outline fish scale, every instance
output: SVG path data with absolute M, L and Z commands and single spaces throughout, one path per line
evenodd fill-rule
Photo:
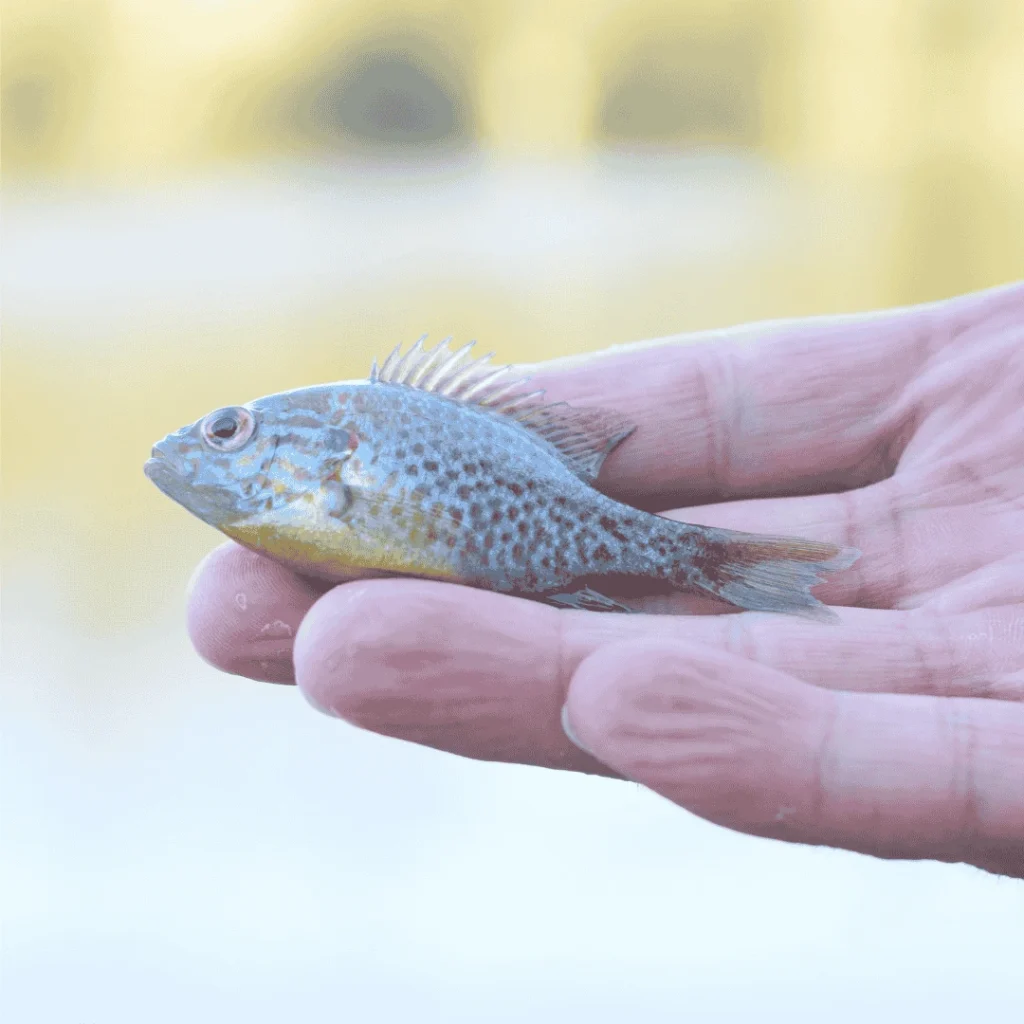
M 433 543 L 439 552 L 450 551 L 463 581 L 512 592 L 556 589 L 569 584 L 574 577 L 603 569 L 609 560 L 622 560 L 627 545 L 599 525 L 602 515 L 607 521 L 610 507 L 595 515 L 595 496 L 608 506 L 615 505 L 582 482 L 554 452 L 536 452 L 537 443 L 484 411 L 465 421 L 452 421 L 449 403 L 416 391 L 382 392 L 371 408 L 352 414 L 343 424 L 360 438 L 386 436 L 387 442 L 372 445 L 370 458 L 355 468 L 358 474 L 373 473 L 371 488 L 395 500 L 394 508 L 405 509 L 412 503 L 425 515 L 439 508 L 445 524 L 436 528 Z M 360 443 L 352 458 L 359 460 Z
M 604 611 L 631 610 L 610 594 L 625 581 L 656 594 L 668 588 L 711 595 L 740 608 L 826 617 L 832 614 L 810 592 L 828 574 L 849 567 L 860 552 L 819 541 L 741 533 L 672 521 L 615 501 L 594 486 L 605 457 L 635 430 L 610 411 L 547 402 L 526 384 L 469 357 L 469 345 L 452 354 L 445 344 L 424 352 L 421 340 L 405 354 L 398 347 L 367 380 L 311 387 L 264 397 L 246 405 L 220 409 L 167 437 L 155 447 L 145 472 L 167 495 L 236 541 L 308 575 L 338 582 L 362 576 L 409 576 L 450 581 L 570 607 Z

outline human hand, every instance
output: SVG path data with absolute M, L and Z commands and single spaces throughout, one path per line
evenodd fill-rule
M 449 584 L 407 580 L 360 581 L 328 589 L 232 544 L 216 550 L 199 569 L 190 597 L 189 631 L 200 654 L 227 672 L 298 685 L 314 706 L 368 729 L 467 756 L 610 775 L 635 780 L 713 822 L 748 833 L 893 857 L 961 861 L 1024 879 L 1024 283 L 940 303 L 878 314 L 755 325 L 689 339 L 697 344 L 659 343 L 540 366 L 534 376 L 553 398 L 614 408 L 640 427 L 606 462 L 599 485 L 617 498 L 688 522 L 835 542 L 864 552 L 854 567 L 816 590 L 840 615 L 834 626 L 771 614 L 613 615 L 571 611 Z

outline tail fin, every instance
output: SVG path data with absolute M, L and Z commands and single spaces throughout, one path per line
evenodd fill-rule
M 747 610 L 787 613 L 820 620 L 835 620 L 835 613 L 811 594 L 811 588 L 823 582 L 827 576 L 850 567 L 860 556 L 860 550 L 817 541 L 743 533 L 721 529 L 702 529 L 678 574 L 679 584 L 702 590 L 725 602 Z

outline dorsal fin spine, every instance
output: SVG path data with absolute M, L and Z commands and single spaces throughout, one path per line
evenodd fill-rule
M 452 398 L 461 397 L 459 393 L 462 386 L 474 376 L 493 357 L 494 353 L 490 353 L 464 367 L 453 375 L 445 384 L 440 393 Z
M 508 373 L 510 368 L 506 366 L 495 368 L 465 390 L 460 397 L 465 401 L 473 401 L 480 405 L 482 396 L 493 386 L 496 381 Z
M 514 418 L 524 425 L 528 425 L 533 420 L 538 420 L 543 419 L 543 412 L 555 406 L 542 406 L 532 405 L 518 411 L 514 414 Z
M 395 368 L 392 379 L 394 383 L 402 384 L 406 383 L 406 377 L 416 364 L 417 357 L 422 350 L 426 335 L 422 335 L 414 344 Z
M 469 341 L 454 353 L 444 358 L 431 376 L 423 382 L 421 386 L 424 390 L 437 391 L 448 374 L 452 372 L 475 345 L 477 341 Z
M 496 407 L 509 393 L 525 384 L 528 378 L 513 380 L 478 400 L 479 404 L 489 407 Z M 507 411 L 508 406 L 502 402 L 502 412 Z M 509 368 L 506 367 L 506 373 Z
M 413 387 L 421 386 L 426 377 L 431 373 L 439 361 L 443 359 L 448 352 L 448 346 L 451 340 L 450 336 L 438 344 L 419 368 L 412 374 L 407 383 Z
M 386 380 L 389 376 L 395 365 L 398 362 L 402 346 L 399 343 L 386 358 L 380 368 L 378 375 L 379 379 Z
M 487 367 L 494 353 L 475 359 L 466 359 L 476 341 L 470 341 L 453 354 L 449 350 L 449 338 L 428 351 L 424 350 L 425 334 L 403 356 L 400 344 L 378 368 L 375 360 L 371 375 L 372 383 L 412 388 L 431 393 L 503 418 L 528 431 L 555 450 L 566 465 L 584 481 L 593 484 L 608 453 L 633 431 L 634 427 L 612 413 L 599 409 L 575 409 L 565 402 L 544 403 L 544 389 L 524 391 L 529 378 L 502 380 L 512 367 Z
M 502 408 L 503 413 L 515 419 L 516 415 L 526 404 L 542 397 L 545 392 L 541 389 L 521 395 L 517 395 L 509 402 L 503 403 Z

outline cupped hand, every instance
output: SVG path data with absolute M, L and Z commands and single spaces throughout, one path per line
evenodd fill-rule
M 948 301 L 878 314 L 765 324 L 636 346 L 532 369 L 550 397 L 616 409 L 640 427 L 607 461 L 599 486 L 621 499 L 689 522 L 836 542 L 864 552 L 857 565 L 815 591 L 840 614 L 836 625 L 767 614 L 612 615 L 570 611 L 448 584 L 403 580 L 361 581 L 327 589 L 232 544 L 213 552 L 198 572 L 190 598 L 189 631 L 200 654 L 227 672 L 298 685 L 314 706 L 362 727 L 471 757 L 598 773 L 635 780 L 712 822 L 754 834 L 893 857 L 959 861 L 1024 878 L 1024 283 Z

